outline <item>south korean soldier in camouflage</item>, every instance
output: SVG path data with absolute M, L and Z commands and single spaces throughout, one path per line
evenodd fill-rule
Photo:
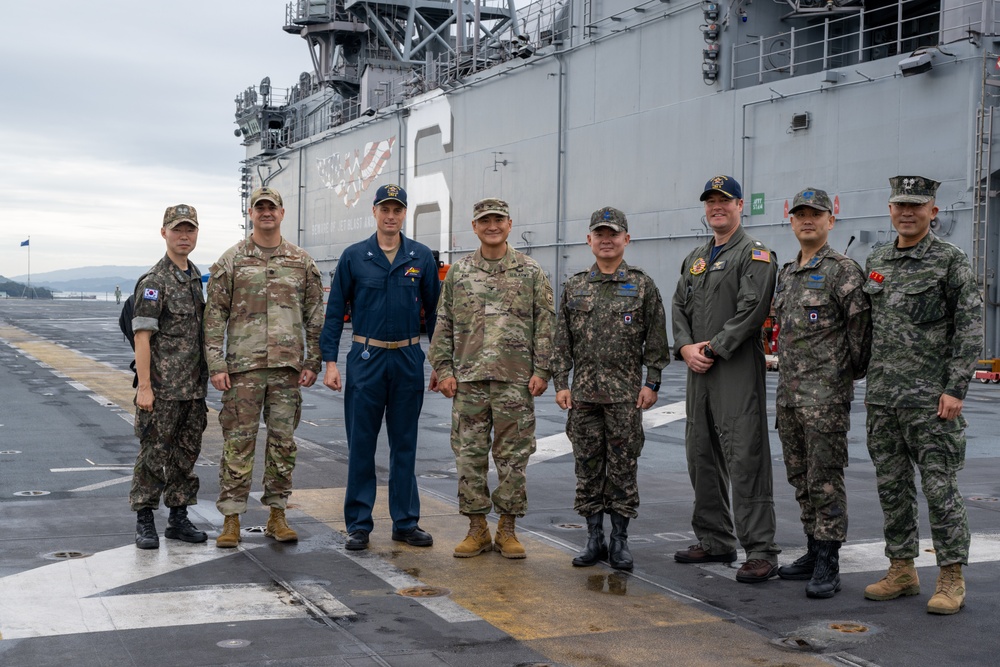
M 236 547 L 240 538 L 239 515 L 245 513 L 252 480 L 255 445 L 262 411 L 267 431 L 262 503 L 271 510 L 264 534 L 281 542 L 297 541 L 297 533 L 287 525 L 285 511 L 292 488 L 292 476 L 296 455 L 294 431 L 300 420 L 301 388 L 313 385 L 320 369 L 319 339 L 323 324 L 323 291 L 320 271 L 311 257 L 302 249 L 283 239 L 279 228 L 284 215 L 280 193 L 266 186 L 251 193 L 249 215 L 254 229 L 250 237 L 229 249 L 211 268 L 204 327 L 206 356 L 212 385 L 223 393 L 220 422 L 225 440 L 220 469 L 220 494 L 216 506 L 225 517 L 223 531 L 217 539 L 217 547 Z
M 501 516 L 496 535 L 495 546 L 505 558 L 525 558 L 525 551 L 515 535 L 515 519 L 527 511 L 526 466 L 535 448 L 534 399 L 547 389 L 554 320 L 553 289 L 539 264 L 506 243 L 513 226 L 507 202 L 491 197 L 474 204 L 472 227 L 482 246 L 454 264 L 446 276 L 438 306 L 438 319 L 427 358 L 438 376 L 439 389 L 446 397 L 453 398 L 451 442 L 459 476 L 459 511 L 470 518 L 470 532 L 453 554 L 457 557 L 471 557 L 493 548 L 485 516 L 494 508 Z M 498 487 L 490 494 L 487 477 L 491 450 L 498 474 Z
M 826 240 L 835 223 L 832 201 L 825 191 L 810 187 L 795 195 L 789 212 L 792 231 L 801 245 L 796 260 L 785 264 L 778 275 L 774 302 L 779 326 L 778 352 L 777 423 L 788 480 L 794 488 L 808 545 L 806 554 L 793 563 L 779 568 L 778 573 L 783 579 L 808 580 L 806 595 L 815 598 L 830 598 L 840 589 L 839 550 L 847 535 L 848 517 L 844 470 L 848 463 L 847 437 L 855 381 L 865 376 L 871 352 L 871 318 L 869 301 L 862 289 L 865 280 L 858 263 L 833 249 Z
M 573 275 L 566 283 L 558 315 L 551 367 L 558 406 L 569 410 L 566 431 L 573 445 L 577 483 L 574 509 L 588 520 L 587 548 L 572 560 L 574 566 L 590 566 L 607 557 L 612 568 L 631 571 L 634 563 L 627 542 L 628 521 L 638 515 L 637 461 L 644 443 L 641 412 L 656 403 L 662 370 L 670 361 L 664 307 L 656 284 L 642 269 L 627 264 L 622 257 L 630 239 L 625 213 L 607 206 L 592 213 L 587 241 L 596 259 L 590 269 Z M 604 513 L 609 512 L 612 526 L 610 545 L 604 540 Z M 573 371 L 572 391 L 569 384 L 569 371 Z M 642 366 L 646 366 L 646 383 L 642 378 Z
M 208 375 L 202 347 L 202 318 L 204 307 L 200 271 L 187 257 L 196 246 L 199 228 L 196 209 L 192 206 L 181 204 L 166 208 L 161 229 L 166 245 L 166 255 L 136 282 L 132 326 L 135 333 L 135 367 L 138 380 L 134 429 L 140 443 L 129 496 L 131 509 L 137 512 L 136 545 L 142 549 L 156 549 L 159 543 L 153 516 L 161 495 L 170 512 L 165 537 L 194 543 L 205 542 L 208 534 L 197 529 L 188 518 L 187 506 L 196 504 L 200 481 L 193 468 L 201 450 L 202 436 L 207 424 L 206 394 Z
M 982 296 L 968 258 L 959 248 L 938 238 L 930 229 L 938 210 L 934 200 L 939 183 L 921 176 L 897 176 L 890 179 L 889 217 L 898 234 L 896 241 L 876 248 L 868 258 L 864 290 L 871 298 L 874 327 L 872 354 L 867 380 L 868 448 L 876 470 L 879 496 L 884 516 L 884 533 L 890 566 L 886 577 L 865 589 L 867 599 L 886 600 L 919 593 L 919 583 L 913 561 L 919 552 L 918 519 L 914 467 L 919 468 L 923 493 L 927 500 L 935 556 L 940 569 L 935 592 L 927 604 L 929 614 L 954 614 L 964 606 L 966 590 L 961 568 L 969 559 L 970 533 L 965 505 L 955 475 L 965 465 L 965 420 L 961 410 L 983 341 Z

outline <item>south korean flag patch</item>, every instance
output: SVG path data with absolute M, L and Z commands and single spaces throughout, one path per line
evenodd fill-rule
M 629 325 L 631 325 L 633 321 L 633 315 L 630 313 L 625 313 L 623 316 L 623 320 L 624 324 Z
M 159 293 L 158 290 L 151 288 L 145 288 L 143 294 L 143 300 L 157 301 Z

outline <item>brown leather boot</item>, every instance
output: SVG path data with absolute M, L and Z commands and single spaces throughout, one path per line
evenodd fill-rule
M 285 515 L 285 509 L 271 507 L 270 512 L 270 516 L 265 528 L 264 534 L 274 539 L 279 542 L 294 542 L 298 540 L 298 536 L 296 532 L 288 526 Z
M 468 515 L 470 520 L 470 526 L 468 534 L 464 539 L 455 549 L 453 555 L 458 558 L 467 558 L 477 556 L 483 552 L 492 550 L 492 539 L 485 515 L 481 514 Z
M 864 597 L 871 600 L 882 601 L 890 600 L 903 596 L 910 596 L 919 594 L 920 590 L 918 576 L 915 568 L 913 559 L 890 559 L 890 566 L 886 575 L 879 581 L 866 587 Z
M 928 603 L 927 608 L 928 613 L 937 614 L 956 614 L 965 604 L 966 589 L 961 564 L 957 563 L 941 567 L 939 576 L 937 580 L 936 591 Z
M 518 540 L 515 534 L 515 515 L 502 514 L 498 525 L 495 540 L 495 548 L 500 551 L 501 555 L 506 558 L 513 559 L 522 559 L 526 557 L 526 553 L 524 548 Z
M 216 546 L 220 548 L 235 548 L 240 541 L 240 528 L 239 515 L 234 514 L 225 516 L 223 528 L 216 541 Z

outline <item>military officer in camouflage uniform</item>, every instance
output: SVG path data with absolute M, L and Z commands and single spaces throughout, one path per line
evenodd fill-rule
M 301 388 L 313 385 L 320 369 L 319 339 L 323 323 L 323 292 L 321 275 L 314 261 L 305 251 L 282 238 L 280 228 L 284 213 L 280 193 L 265 186 L 251 193 L 249 215 L 253 229 L 251 236 L 233 246 L 211 267 L 204 326 L 206 356 L 212 385 L 223 393 L 220 421 L 225 441 L 220 468 L 220 494 L 216 505 L 226 519 L 216 546 L 226 548 L 236 547 L 240 538 L 239 515 L 245 512 L 251 485 L 255 446 L 262 409 L 267 431 L 262 503 L 271 510 L 264 534 L 281 542 L 297 541 L 297 533 L 288 526 L 285 515 L 297 450 L 293 436 L 300 419 Z
M 938 238 L 929 228 L 938 211 L 934 201 L 939 183 L 921 176 L 897 176 L 890 179 L 889 216 L 898 236 L 895 242 L 875 248 L 867 260 L 864 290 L 871 298 L 874 332 L 866 395 L 868 446 L 876 471 L 879 496 L 884 516 L 885 552 L 891 563 L 885 578 L 865 588 L 866 599 L 885 600 L 919 593 L 919 583 L 913 560 L 918 554 L 918 519 L 914 467 L 919 469 L 923 491 L 928 504 L 932 540 L 940 573 L 927 610 L 936 614 L 956 614 L 964 605 L 966 590 L 961 567 L 968 562 L 970 536 L 967 514 L 955 475 L 964 465 L 966 441 L 963 403 L 982 344 L 982 297 L 968 258 L 959 248 Z
M 848 463 L 847 437 L 855 381 L 865 375 L 871 351 L 871 318 L 869 301 L 862 289 L 864 278 L 859 264 L 831 248 L 826 240 L 835 223 L 832 202 L 825 191 L 809 187 L 795 195 L 789 212 L 792 231 L 801 245 L 796 259 L 784 265 L 777 278 L 775 307 L 779 328 L 779 372 L 776 419 L 788 481 L 794 487 L 807 540 L 807 553 L 793 563 L 779 568 L 778 574 L 783 579 L 810 580 L 805 589 L 808 597 L 830 598 L 840 589 L 839 547 L 846 540 L 848 519 L 844 469 Z
M 199 480 L 193 469 L 201 450 L 202 435 L 207 425 L 206 393 L 208 374 L 202 348 L 202 319 L 204 304 L 199 270 L 187 257 L 196 246 L 198 235 L 197 213 L 194 207 L 183 204 L 166 208 L 160 233 L 166 242 L 166 255 L 136 283 L 132 325 L 135 336 L 135 366 L 138 382 L 134 428 L 140 443 L 129 496 L 131 509 L 137 512 L 136 545 L 142 549 L 156 549 L 159 544 L 153 516 L 161 495 L 170 512 L 165 537 L 196 543 L 207 540 L 206 533 L 197 529 L 188 518 L 187 506 L 196 504 Z
M 743 204 L 741 185 L 730 176 L 717 176 L 708 181 L 700 199 L 704 203 L 705 217 L 714 237 L 696 249 L 684 260 L 672 305 L 675 357 L 687 363 L 686 452 L 695 497 L 692 527 L 700 542 L 675 554 L 675 560 L 682 563 L 735 562 L 737 538 L 748 556 L 735 577 L 741 583 L 763 582 L 776 574 L 779 549 L 774 542 L 775 525 L 772 470 L 766 410 L 765 366 L 761 330 L 770 308 L 777 270 L 775 255 L 741 228 Z
M 626 540 L 629 520 L 636 517 L 639 500 L 637 484 L 637 461 L 643 446 L 642 411 L 656 403 L 662 370 L 670 361 L 664 309 L 660 294 L 652 279 L 640 268 L 628 265 L 622 257 L 630 239 L 626 214 L 610 206 L 592 213 L 587 241 L 596 259 L 590 270 L 579 272 L 567 281 L 558 316 L 551 367 L 558 406 L 569 410 L 566 431 L 573 445 L 577 485 L 574 509 L 588 520 L 588 541 L 585 550 L 572 560 L 574 566 L 590 566 L 607 557 L 614 569 L 633 570 L 633 559 Z M 603 520 L 606 510 L 610 515 L 612 527 L 610 547 L 604 538 Z M 642 366 L 646 366 L 646 383 L 642 381 Z M 572 391 L 569 384 L 569 371 L 573 370 Z
M 452 265 L 444 281 L 435 330 L 428 357 L 437 374 L 440 392 L 453 401 L 451 445 L 456 457 L 460 513 L 470 517 L 470 533 L 454 552 L 455 557 L 473 557 L 493 547 L 485 516 L 494 508 L 501 516 L 494 543 L 505 558 L 525 558 L 525 551 L 515 535 L 515 517 L 524 516 L 527 506 L 525 468 L 535 448 L 534 399 L 547 389 L 554 317 L 553 291 L 539 263 L 507 244 L 512 225 L 507 202 L 490 197 L 474 204 L 472 226 L 481 243 L 481 248 Z M 491 496 L 486 482 L 491 448 L 500 483 Z

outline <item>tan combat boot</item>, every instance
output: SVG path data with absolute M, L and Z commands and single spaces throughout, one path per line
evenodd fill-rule
M 936 592 L 928 602 L 927 611 L 933 614 L 955 614 L 964 606 L 966 591 L 964 579 L 961 569 L 962 565 L 958 563 L 941 567 L 936 587 Z
M 454 556 L 460 558 L 467 558 L 476 556 L 483 552 L 492 550 L 492 539 L 486 519 L 485 515 L 481 514 L 473 514 L 469 515 L 470 523 L 469 531 L 466 537 L 454 550 Z
M 503 514 L 499 521 L 495 538 L 495 548 L 500 551 L 501 555 L 506 558 L 513 559 L 521 559 L 527 557 L 524 548 L 518 540 L 515 534 L 515 515 Z
M 918 595 L 920 591 L 918 576 L 912 559 L 890 559 L 890 566 L 886 575 L 879 581 L 866 587 L 864 594 L 865 599 L 881 601 L 889 600 L 904 596 Z
M 285 515 L 285 510 L 281 508 L 276 508 L 272 507 L 270 510 L 270 515 L 263 534 L 274 539 L 279 542 L 294 542 L 298 540 L 298 536 L 296 532 L 288 526 Z
M 225 516 L 223 528 L 216 541 L 216 546 L 220 548 L 235 548 L 240 541 L 240 528 L 239 515 L 234 514 Z

